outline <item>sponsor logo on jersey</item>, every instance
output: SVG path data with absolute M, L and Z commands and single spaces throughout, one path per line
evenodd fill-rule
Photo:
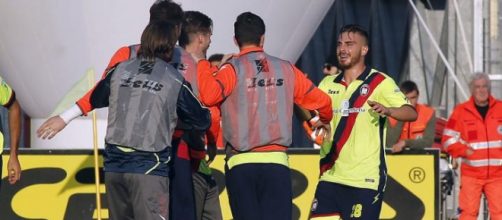
M 259 60 L 255 60 L 255 62 L 257 70 L 257 74 L 261 73 L 262 72 L 269 72 L 269 68 L 268 61 L 264 58 L 263 58 Z
M 363 108 L 351 108 L 345 109 L 341 108 L 339 109 L 334 109 L 333 112 L 335 114 L 343 114 L 343 116 L 348 116 L 348 114 L 353 113 L 359 113 L 364 112 L 367 110 Z
M 339 90 L 334 90 L 328 89 L 328 94 L 339 94 Z
M 144 90 L 145 91 L 155 94 L 163 88 L 163 84 L 162 84 L 158 82 L 146 79 L 144 80 L 139 80 L 134 77 L 130 77 L 125 79 L 121 79 L 121 82 L 120 87 L 136 88 L 134 89 L 140 88 Z
M 254 78 L 247 79 L 247 82 L 248 88 L 265 87 L 275 87 L 275 86 L 279 87 L 284 85 L 284 79 L 280 78 L 273 78 L 275 77 L 268 78 L 264 78 L 252 77 Z

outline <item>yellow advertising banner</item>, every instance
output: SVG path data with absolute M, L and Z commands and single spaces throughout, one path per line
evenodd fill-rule
M 94 174 L 92 152 L 81 150 L 22 150 L 19 157 L 23 170 L 21 181 L 14 185 L 10 185 L 7 180 L 5 169 L 8 158 L 4 152 L 3 158 L 2 187 L 0 193 L 0 220 L 21 219 L 47 219 L 51 220 L 70 219 L 96 219 Z M 380 219 L 439 219 L 439 186 L 438 167 L 439 151 L 429 150 L 415 154 L 387 155 L 387 160 L 389 177 L 384 198 L 384 202 Z M 293 192 L 293 219 L 307 219 L 318 179 L 318 150 L 300 150 L 291 152 L 289 160 L 290 164 Z M 213 169 L 213 174 L 220 188 L 220 200 L 224 219 L 232 219 L 226 190 L 224 184 L 224 162 L 222 154 L 218 156 L 211 165 Z M 105 188 L 102 183 L 101 188 L 102 208 L 101 212 L 103 219 L 107 219 L 108 215 L 105 194 Z

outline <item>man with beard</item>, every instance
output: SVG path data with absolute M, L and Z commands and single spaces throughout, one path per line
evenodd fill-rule
M 206 144 L 209 157 L 207 161 L 205 159 L 205 153 L 191 149 L 193 171 L 192 176 L 194 192 L 196 215 L 198 220 L 204 219 L 217 220 L 222 219 L 221 210 L 219 200 L 219 190 L 209 165 L 216 155 L 216 142 L 220 127 L 220 111 L 218 107 L 214 106 L 209 108 L 211 115 L 211 126 L 206 135 Z M 177 61 L 173 61 L 186 80 L 190 82 L 195 95 L 199 96 L 197 73 L 197 65 L 195 57 L 205 58 L 211 42 L 212 30 L 212 20 L 206 15 L 198 11 L 185 11 L 181 33 L 179 39 L 179 45 L 185 50 L 178 50 Z M 203 144 L 197 149 L 204 149 L 204 142 L 203 140 L 193 144 Z M 201 155 L 197 157 L 194 155 Z
M 327 93 L 332 100 L 333 116 L 331 123 L 333 137 L 324 142 L 321 149 L 320 176 L 312 206 L 310 219 L 354 219 L 378 219 L 381 208 L 386 177 L 386 172 L 384 141 L 386 116 L 403 121 L 412 121 L 416 119 L 417 113 L 407 100 L 393 80 L 388 76 L 367 66 L 364 61 L 369 49 L 367 32 L 358 25 L 346 25 L 340 29 L 336 54 L 342 74 L 328 76 L 320 83 L 319 88 Z

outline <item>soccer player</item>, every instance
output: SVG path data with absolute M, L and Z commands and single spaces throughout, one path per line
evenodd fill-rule
M 239 54 L 221 66 L 220 70 L 214 75 L 210 72 L 199 72 L 199 85 L 201 101 L 210 107 L 221 103 L 223 137 L 225 145 L 226 157 L 226 182 L 233 218 L 241 220 L 269 219 L 288 220 L 292 219 L 292 198 L 291 179 L 286 150 L 292 140 L 292 116 L 294 103 L 305 109 L 319 111 L 320 122 L 315 127 L 323 127 L 329 131 L 328 123 L 332 116 L 330 98 L 313 85 L 300 70 L 288 62 L 267 54 L 263 51 L 265 28 L 264 21 L 258 16 L 248 11 L 239 15 L 234 23 L 235 41 L 240 50 Z M 211 65 L 207 60 L 203 60 L 199 62 L 200 68 L 206 69 Z
M 206 135 L 206 144 L 209 157 L 207 162 L 204 158 L 192 158 L 192 165 L 195 169 L 192 175 L 194 192 L 196 215 L 198 220 L 206 219 L 217 220 L 221 220 L 222 216 L 219 199 L 219 190 L 210 168 L 208 164 L 213 160 L 216 154 L 216 144 L 217 138 L 220 128 L 220 111 L 218 107 L 214 106 L 209 108 L 211 112 L 211 126 Z M 174 63 L 180 62 L 185 66 L 178 66 L 178 70 L 185 76 L 186 80 L 191 83 L 194 93 L 199 96 L 197 73 L 197 64 L 193 57 L 206 57 L 207 50 L 210 46 L 212 31 L 212 20 L 206 15 L 198 11 L 185 11 L 179 43 L 184 50 L 177 50 L 181 53 L 178 57 L 179 61 L 175 61 Z
M 178 37 L 176 26 L 170 23 L 157 21 L 148 23 L 141 37 L 141 47 L 137 57 L 121 63 L 109 70 L 105 78 L 99 82 L 91 94 L 90 101 L 93 108 L 109 107 L 107 132 L 105 139 L 104 166 L 108 205 L 111 219 L 169 219 L 169 182 L 168 178 L 170 170 L 169 162 L 172 157 L 172 142 L 173 134 L 179 119 L 184 125 L 184 129 L 204 132 L 210 126 L 210 117 L 209 110 L 203 107 L 194 95 L 181 74 L 169 64 L 176 41 Z
M 319 88 L 324 91 L 331 97 L 334 116 L 331 122 L 332 134 L 329 141 L 325 141 L 321 149 L 320 176 L 311 210 L 310 219 L 378 219 L 381 208 L 385 183 L 387 175 L 384 150 L 386 117 L 390 117 L 404 121 L 412 121 L 416 119 L 417 114 L 413 107 L 409 104 L 393 80 L 386 75 L 365 65 L 365 57 L 369 49 L 367 32 L 358 25 L 345 25 L 339 33 L 336 53 L 342 73 L 335 75 L 328 76 L 320 83 Z

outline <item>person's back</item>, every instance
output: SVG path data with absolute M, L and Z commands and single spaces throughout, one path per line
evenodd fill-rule
M 159 217 L 168 218 L 169 190 L 168 178 L 171 153 L 171 139 L 178 120 L 183 123 L 185 129 L 203 132 L 210 124 L 208 109 L 202 107 L 193 95 L 181 75 L 168 62 L 171 58 L 172 52 L 177 36 L 174 26 L 167 22 L 152 22 L 146 27 L 141 40 L 141 48 L 137 57 L 119 64 L 108 72 L 106 78 L 100 81 L 89 98 L 93 108 L 109 107 L 108 126 L 105 141 L 106 145 L 104 157 L 105 181 L 111 217 L 117 219 L 124 219 L 130 217 L 145 219 L 153 219 Z M 132 212 L 125 207 L 133 207 Z
M 110 89 L 108 123 L 107 134 L 105 141 L 111 144 L 134 147 L 139 150 L 150 151 L 159 151 L 167 146 L 171 146 L 171 138 L 177 122 L 176 107 L 173 103 L 176 103 L 184 79 L 173 67 L 166 62 L 158 58 L 153 62 L 145 61 L 140 58 L 136 58 L 124 62 L 118 65 L 115 70 L 117 72 L 111 76 L 110 83 Z M 168 120 L 164 119 L 167 114 Z
M 236 89 L 228 96 L 226 101 L 221 105 L 222 119 L 222 125 L 226 142 L 232 148 L 227 148 L 227 152 L 232 149 L 238 151 L 260 151 L 261 146 L 270 148 L 262 151 L 271 151 L 282 150 L 291 144 L 292 139 L 291 132 L 291 128 L 294 99 L 293 101 L 295 75 L 291 63 L 269 55 L 262 51 L 255 51 L 243 54 L 229 61 L 229 62 L 235 70 L 237 77 L 237 82 Z M 250 68 L 248 67 L 255 64 L 258 68 Z M 272 145 L 276 145 L 275 149 Z
M 221 104 L 223 136 L 227 157 L 225 177 L 233 219 L 291 219 L 292 203 L 291 181 L 286 150 L 291 143 L 291 124 L 293 108 L 293 102 L 309 110 L 319 110 L 322 123 L 328 123 L 332 115 L 329 98 L 312 84 L 302 72 L 288 62 L 269 55 L 263 52 L 265 25 L 262 19 L 258 16 L 249 12 L 245 12 L 238 16 L 234 24 L 235 40 L 240 49 L 240 53 L 222 66 L 213 78 L 212 72 L 199 72 L 199 85 L 201 101 L 209 106 Z M 211 64 L 207 60 L 199 62 L 200 69 L 209 69 Z M 317 126 L 328 126 L 321 123 Z

